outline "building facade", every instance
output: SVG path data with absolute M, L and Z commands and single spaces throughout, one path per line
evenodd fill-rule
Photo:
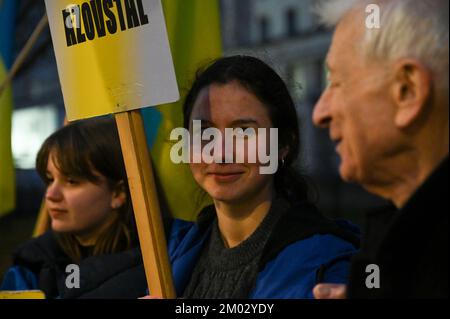
M 318 205 L 328 216 L 349 218 L 361 225 L 364 213 L 387 203 L 369 194 L 358 186 L 343 183 L 338 174 L 339 159 L 334 149 L 334 145 L 329 139 L 327 130 L 321 130 L 314 127 L 311 120 L 314 105 L 327 84 L 325 62 L 327 51 L 331 42 L 332 32 L 321 26 L 314 12 L 315 0 L 221 0 L 222 14 L 223 43 L 226 55 L 245 54 L 259 57 L 271 65 L 285 80 L 295 101 L 300 125 L 300 133 L 302 146 L 298 164 L 300 169 L 311 177 L 318 190 Z

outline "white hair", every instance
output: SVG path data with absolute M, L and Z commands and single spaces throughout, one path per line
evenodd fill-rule
M 318 15 L 320 23 L 328 27 L 332 27 L 338 24 L 342 18 L 359 4 L 357 0 L 327 0 L 329 1 L 321 0 L 312 10 Z
M 377 4 L 380 8 L 380 29 L 365 28 L 365 33 L 361 45 L 365 59 L 381 59 L 391 61 L 404 57 L 416 58 L 426 65 L 435 75 L 436 85 L 448 93 L 449 43 L 449 26 L 448 22 L 449 8 L 449 0 L 444 0 L 325 0 L 320 2 L 315 11 L 324 25 L 331 26 L 336 25 L 350 13 L 361 9 L 361 14 L 365 15 L 365 9 L 368 4 Z

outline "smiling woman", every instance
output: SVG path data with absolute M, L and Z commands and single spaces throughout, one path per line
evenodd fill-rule
M 75 122 L 64 127 L 47 138 L 38 154 L 36 164 L 37 171 L 47 185 L 45 201 L 51 220 L 51 231 L 22 245 L 14 254 L 14 266 L 8 271 L 0 288 L 6 290 L 40 289 L 44 291 L 47 298 L 136 298 L 146 291 L 146 282 L 135 231 L 126 175 L 115 122 L 109 118 L 102 118 Z M 71 289 L 65 285 L 66 267 L 70 264 L 78 264 L 81 276 L 79 289 Z
M 209 163 L 243 163 L 246 161 L 249 163 L 256 163 L 257 157 L 260 164 L 270 164 L 266 167 L 261 166 L 259 170 L 261 174 L 274 174 L 278 166 L 278 128 L 254 128 L 249 124 L 258 124 L 254 119 L 241 119 L 229 124 L 234 127 L 225 128 L 224 137 L 219 129 L 210 126 L 209 122 L 202 124 L 202 120 L 193 120 L 192 131 L 193 131 L 192 144 L 189 130 L 182 128 L 176 128 L 171 131 L 170 140 L 178 140 L 180 136 L 182 138 L 171 148 L 170 155 L 171 160 L 176 164 L 183 163 L 194 163 L 200 163 L 203 161 Z M 267 135 L 269 135 L 270 143 L 267 143 Z M 240 126 L 246 127 L 244 130 Z M 231 150 L 235 150 L 234 155 Z M 234 156 L 226 156 L 232 154 Z M 206 145 L 204 143 L 208 141 Z
M 185 128 L 193 135 L 196 121 L 202 121 L 201 131 L 214 128 L 223 135 L 229 128 L 255 131 L 277 129 L 277 140 L 273 141 L 267 136 L 257 145 L 277 146 L 277 170 L 265 175 L 260 170 L 263 164 L 260 160 L 252 161 L 248 158 L 250 144 L 248 138 L 243 142 L 244 161 L 236 161 L 237 148 L 227 149 L 223 140 L 216 142 L 214 161 L 190 161 L 191 172 L 202 189 L 212 197 L 214 204 L 200 212 L 196 223 L 174 221 L 169 243 L 169 251 L 177 294 L 186 298 L 311 298 L 314 285 L 323 280 L 343 283 L 347 275 L 349 258 L 356 250 L 359 241 L 348 226 L 342 226 L 322 216 L 308 199 L 308 189 L 302 176 L 293 168 L 299 149 L 299 131 L 294 103 L 282 79 L 264 62 L 250 56 L 234 56 L 220 59 L 198 74 L 186 98 L 184 109 Z M 206 148 L 209 144 L 202 144 L 200 148 Z

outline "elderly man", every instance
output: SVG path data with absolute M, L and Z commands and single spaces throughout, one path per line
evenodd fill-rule
M 316 126 L 328 129 L 341 160 L 339 171 L 345 181 L 358 183 L 368 191 L 393 201 L 392 211 L 379 212 L 368 216 L 360 254 L 353 259 L 348 286 L 322 284 L 314 287 L 315 298 L 393 298 L 448 297 L 449 273 L 449 190 L 448 186 L 449 120 L 449 49 L 448 0 L 408 0 L 360 1 L 327 1 L 320 6 L 319 13 L 325 23 L 337 26 L 327 58 L 329 73 L 329 85 L 314 108 L 313 119 Z M 375 23 L 377 8 L 380 14 L 379 29 Z

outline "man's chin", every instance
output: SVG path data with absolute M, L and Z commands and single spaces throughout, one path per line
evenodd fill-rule
M 339 168 L 339 173 L 342 180 L 349 183 L 357 183 L 358 181 L 358 180 L 355 175 L 354 170 L 345 165 L 341 163 L 340 167 Z

